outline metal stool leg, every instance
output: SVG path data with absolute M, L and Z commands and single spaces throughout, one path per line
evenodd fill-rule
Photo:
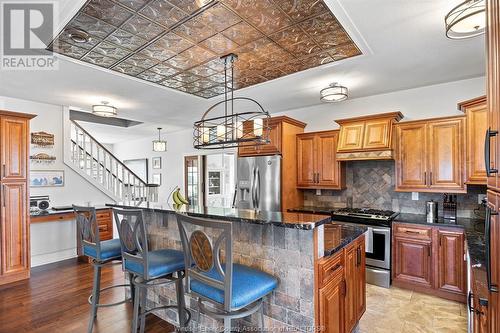
M 224 333 L 231 333 L 231 319 L 229 318 L 224 318 Z
M 135 296 L 135 286 L 133 282 L 134 276 L 132 273 L 128 273 L 129 280 L 130 286 L 130 296 L 132 300 L 132 303 L 136 302 L 135 301 L 134 294 Z
M 101 267 L 94 264 L 94 272 L 92 296 L 91 312 L 90 315 L 88 329 L 88 333 L 91 333 L 93 329 L 93 325 L 96 317 L 97 315 L 97 307 L 99 299 L 100 289 L 100 288 Z
M 260 332 L 264 332 L 264 309 L 263 304 L 262 304 L 259 311 L 259 327 L 258 327 Z
M 140 295 L 140 287 L 134 285 L 134 297 L 133 295 L 134 303 L 133 317 L 132 324 L 132 333 L 136 333 L 138 328 L 139 313 Z
M 181 330 L 185 328 L 186 326 L 186 319 L 185 310 L 184 312 L 185 305 L 184 292 L 182 279 L 178 279 L 175 284 L 176 284 L 176 288 L 177 304 L 178 314 L 179 326 Z
M 145 329 L 146 310 L 147 294 L 147 288 L 141 288 L 140 299 L 140 325 L 139 330 L 140 328 L 140 333 L 144 333 Z

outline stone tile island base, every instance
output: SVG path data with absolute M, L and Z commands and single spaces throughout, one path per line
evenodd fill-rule
M 277 277 L 279 281 L 279 285 L 276 291 L 266 297 L 264 304 L 265 332 L 306 332 L 321 331 L 314 328 L 314 245 L 313 236 L 317 229 L 305 230 L 277 226 L 270 224 L 254 224 L 243 222 L 233 222 L 233 252 L 234 262 L 259 269 Z M 150 250 L 169 248 L 182 250 L 181 242 L 175 215 L 167 212 L 154 212 L 145 210 L 145 220 L 148 225 L 150 244 Z M 223 323 L 202 314 L 197 316 L 197 299 L 186 294 L 186 303 L 193 316 L 190 325 L 191 332 L 223 332 Z M 148 293 L 148 308 L 176 303 L 175 290 L 173 286 L 151 288 Z M 257 313 L 251 317 L 232 321 L 234 330 L 241 329 L 248 332 L 257 332 Z M 172 310 L 160 310 L 154 314 L 172 323 L 177 325 L 177 313 Z M 210 236 L 210 228 L 204 228 L 206 233 Z

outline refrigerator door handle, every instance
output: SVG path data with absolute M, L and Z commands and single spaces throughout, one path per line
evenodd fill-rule
M 260 207 L 260 171 L 258 167 L 256 167 L 256 171 L 255 188 L 255 196 L 256 206 L 255 204 L 256 209 L 259 209 Z
M 498 292 L 498 286 L 492 284 L 491 254 L 491 219 L 492 215 L 498 215 L 498 213 L 492 211 L 491 207 L 486 207 L 486 213 L 485 230 L 486 252 L 486 260 L 487 280 L 488 290 L 491 292 Z
M 232 208 L 236 208 L 236 201 L 237 197 L 238 185 L 236 185 L 235 188 L 233 197 Z
M 256 167 L 254 167 L 252 172 L 253 174 L 252 186 L 251 191 L 252 203 L 253 209 L 257 209 L 256 194 L 256 181 L 257 171 Z

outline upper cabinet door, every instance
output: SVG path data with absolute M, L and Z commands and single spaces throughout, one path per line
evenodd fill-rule
M 338 150 L 339 152 L 343 151 L 347 151 L 356 150 L 362 149 L 365 126 L 365 122 L 363 120 L 362 122 L 358 122 L 347 124 L 342 125 L 340 137 Z
M 396 152 L 396 166 L 397 190 L 419 190 L 427 188 L 427 168 L 426 163 L 427 159 L 426 128 L 426 123 L 415 123 L 411 124 L 398 124 L 396 132 L 397 143 Z
M 320 186 L 336 188 L 341 188 L 344 184 L 342 176 L 341 162 L 337 161 L 336 156 L 338 137 L 339 133 L 335 131 L 318 133 L 317 138 L 317 156 L 316 161 L 318 182 Z
M 0 175 L 2 181 L 26 179 L 27 177 L 27 136 L 28 126 L 27 121 L 28 120 L 5 116 L 1 118 L 0 127 L 0 136 L 2 150 L 0 155 L 1 164 Z
M 469 184 L 475 184 L 486 185 L 487 181 L 484 153 L 485 135 L 488 127 L 487 118 L 488 118 L 486 100 L 484 102 L 478 105 L 466 109 L 467 131 L 467 177 L 466 182 Z
M 383 120 L 367 121 L 365 127 L 365 132 L 363 146 L 364 149 L 386 149 L 389 145 L 390 135 L 389 131 L 391 130 L 392 121 L 390 120 Z
M 428 150 L 429 166 L 428 170 L 429 174 L 429 187 L 434 190 L 460 192 L 466 192 L 464 181 L 465 169 L 465 149 L 464 118 L 455 118 L 438 121 L 433 121 L 428 123 Z
M 238 152 L 240 157 L 251 156 L 264 156 L 277 154 L 281 154 L 282 142 L 282 126 L 281 122 L 271 119 L 268 124 L 270 128 L 269 137 L 269 144 L 260 145 L 256 146 L 244 146 L 239 148 Z M 248 121 L 244 126 L 244 132 L 253 132 L 253 122 Z
M 314 132 L 310 134 L 301 134 L 297 136 L 297 187 L 307 187 L 314 186 L 316 179 L 316 159 L 315 144 L 316 136 Z

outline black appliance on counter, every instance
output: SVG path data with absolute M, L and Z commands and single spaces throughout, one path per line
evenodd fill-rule
M 332 220 L 352 223 L 365 226 L 367 228 L 366 239 L 366 275 L 367 283 L 389 288 L 391 283 L 391 235 L 392 221 L 396 218 L 399 213 L 391 211 L 366 208 L 340 208 L 332 211 Z

